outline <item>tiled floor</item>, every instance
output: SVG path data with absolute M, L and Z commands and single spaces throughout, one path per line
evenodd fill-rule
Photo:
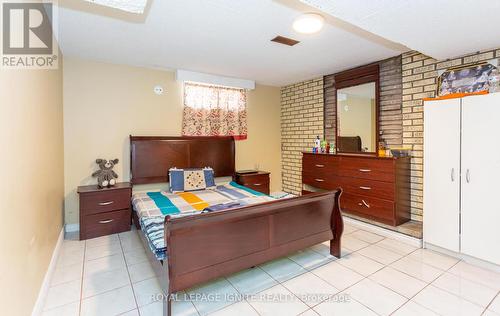
M 343 259 L 337 259 L 329 255 L 327 243 L 321 244 L 297 253 L 195 288 L 181 294 L 173 306 L 174 315 L 370 315 L 473 315 L 500 316 L 500 274 L 473 266 L 459 260 L 430 251 L 415 248 L 407 244 L 346 225 L 344 239 Z M 44 315 L 162 315 L 162 302 L 157 300 L 161 290 L 135 230 L 131 232 L 83 241 L 65 240 L 45 305 Z

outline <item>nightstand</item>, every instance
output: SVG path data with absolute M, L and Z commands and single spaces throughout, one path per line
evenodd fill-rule
M 80 186 L 77 191 L 80 199 L 80 240 L 88 239 L 111 234 L 127 231 L 131 229 L 131 199 L 132 187 L 129 182 L 115 184 L 113 187 L 99 189 L 97 185 Z
M 270 173 L 263 171 L 259 171 L 254 173 L 243 173 L 235 172 L 235 179 L 236 183 L 242 185 L 259 192 L 269 195 L 270 193 Z

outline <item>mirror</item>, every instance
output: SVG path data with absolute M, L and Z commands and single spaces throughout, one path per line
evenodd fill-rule
M 337 90 L 337 137 L 336 142 L 337 152 L 350 153 L 376 153 L 377 145 L 377 96 L 376 92 L 377 86 L 375 82 L 370 82 L 338 89 Z

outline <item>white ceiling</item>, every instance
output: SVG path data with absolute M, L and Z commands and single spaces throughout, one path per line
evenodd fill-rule
M 437 59 L 441 60 L 500 46 L 500 28 L 498 22 L 500 11 L 500 0 L 495 0 L 299 0 L 302 2 L 333 16 L 392 41 L 399 43 Z
M 302 12 L 311 11 L 310 7 L 293 0 L 210 0 L 150 0 L 144 15 L 132 15 L 79 0 L 60 1 L 59 18 L 59 41 L 63 55 L 120 64 L 171 69 L 182 69 L 253 80 L 261 84 L 280 86 L 332 73 L 397 55 L 408 49 L 327 16 L 327 25 L 320 33 L 313 35 L 299 35 L 291 29 L 292 22 Z M 269 42 L 276 35 L 291 37 L 302 41 L 298 45 L 291 47 Z

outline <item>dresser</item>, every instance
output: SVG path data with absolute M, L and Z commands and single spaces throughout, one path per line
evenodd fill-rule
M 83 240 L 130 230 L 131 226 L 131 197 L 132 187 L 130 183 L 118 183 L 112 187 L 99 189 L 97 185 L 82 186 L 78 187 L 77 191 L 79 195 L 80 204 L 80 239 Z
M 340 187 L 343 191 L 340 200 L 341 211 L 393 226 L 399 225 L 410 220 L 410 157 L 398 158 L 355 155 L 316 154 L 303 151 L 302 170 L 303 195 L 318 190 L 332 190 Z
M 243 173 L 235 172 L 235 182 L 239 184 L 247 187 L 256 191 L 269 195 L 270 193 L 270 173 L 265 171 L 260 171 L 253 173 Z

